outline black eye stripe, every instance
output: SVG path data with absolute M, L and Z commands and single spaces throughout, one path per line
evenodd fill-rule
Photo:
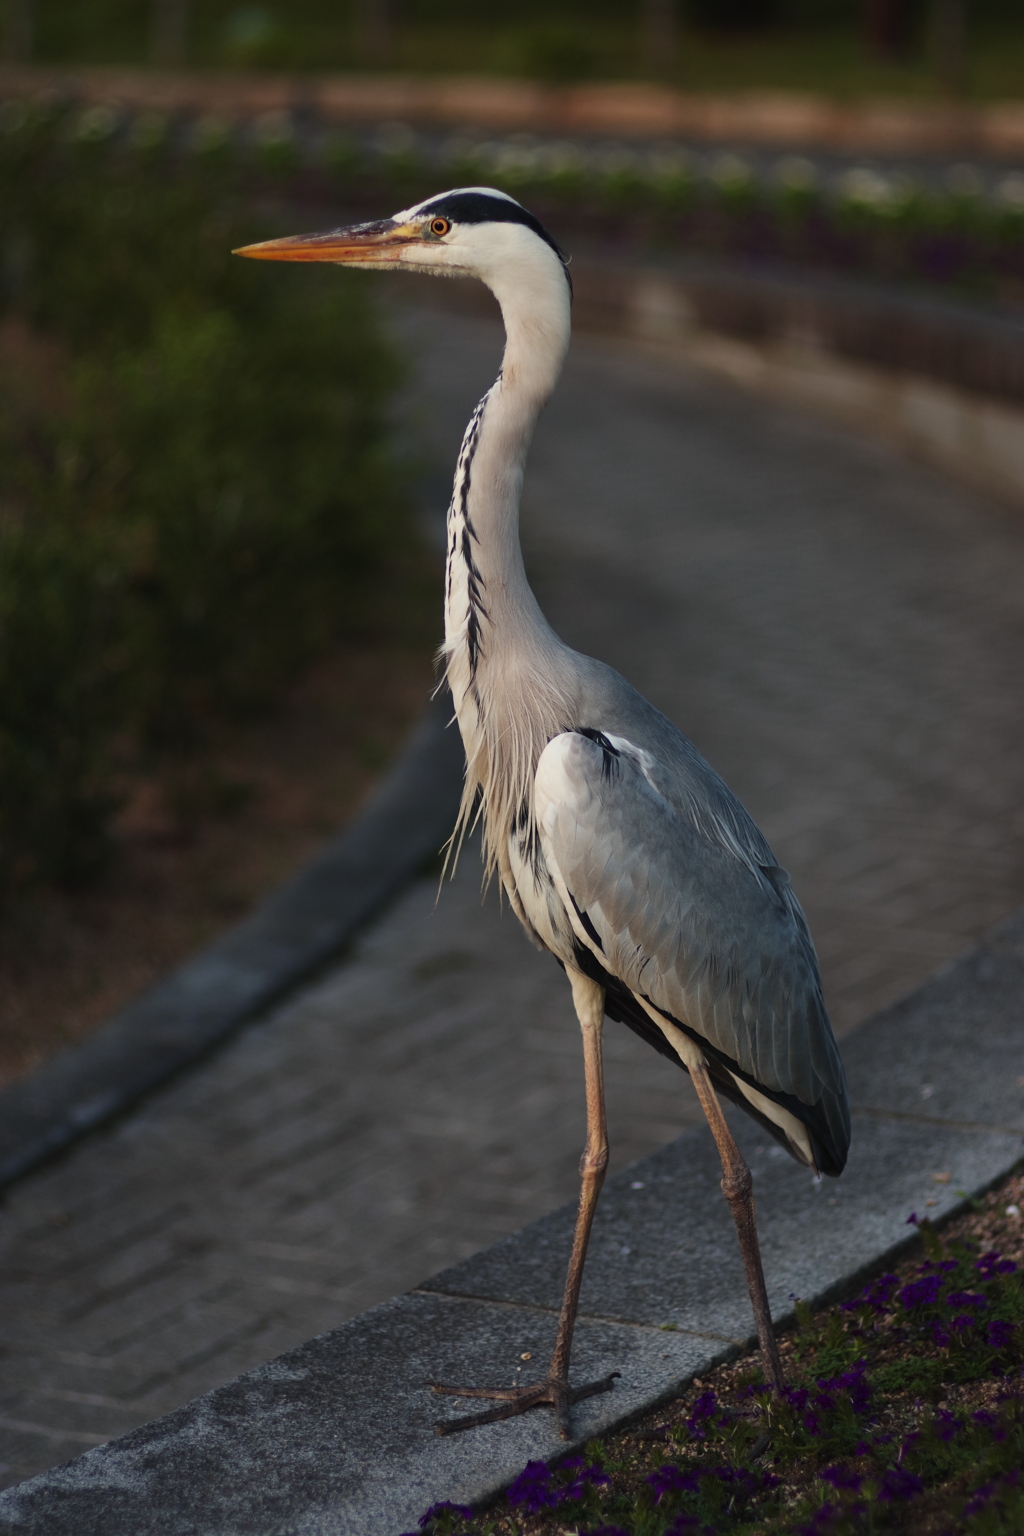
M 563 251 L 537 218 L 517 203 L 478 192 L 463 192 L 444 196 L 420 209 L 420 215 L 427 217 L 442 216 L 454 222 L 470 224 L 489 222 L 519 223 L 529 228 L 549 245 L 565 264 L 566 258 Z

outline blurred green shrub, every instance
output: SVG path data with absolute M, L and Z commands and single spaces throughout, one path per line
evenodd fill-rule
M 97 866 L 125 768 L 197 751 L 214 723 L 272 701 L 301 665 L 368 620 L 368 579 L 407 542 L 402 500 L 388 454 L 386 409 L 399 373 L 375 321 L 365 278 L 300 268 L 271 268 L 230 257 L 232 247 L 263 233 L 234 211 L 232 186 L 220 171 L 123 144 L 114 150 L 67 116 L 40 120 L 25 114 L 0 124 L 0 254 L 5 285 L 0 342 L 6 364 L 0 405 L 0 896 L 35 880 L 79 878 Z
M 563 21 L 548 21 L 538 23 L 511 34 L 510 43 L 511 62 L 517 71 L 531 77 L 558 83 L 567 83 L 585 78 L 594 72 L 596 61 L 595 50 L 583 26 Z
M 272 11 L 262 6 L 252 5 L 241 7 L 229 13 L 224 22 L 224 51 L 228 62 L 242 67 L 257 68 L 276 68 L 289 67 L 294 61 L 289 50 L 287 33 Z

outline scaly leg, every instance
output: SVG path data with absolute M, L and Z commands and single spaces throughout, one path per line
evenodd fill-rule
M 546 1380 L 532 1387 L 486 1388 L 463 1388 L 434 1384 L 433 1390 L 440 1394 L 497 1399 L 504 1406 L 436 1424 L 437 1434 L 445 1434 L 515 1416 L 541 1405 L 554 1407 L 562 1439 L 570 1438 L 570 1405 L 587 1397 L 610 1390 L 617 1373 L 579 1388 L 569 1388 L 568 1377 L 571 1349 L 585 1259 L 596 1203 L 604 1180 L 608 1159 L 601 1042 L 604 1008 L 604 989 L 571 970 L 569 976 L 583 1037 L 586 1088 L 587 1140 L 581 1163 L 581 1193 L 556 1340 Z
M 766 1381 L 778 1392 L 784 1385 L 780 1356 L 773 1329 L 757 1238 L 750 1171 L 729 1129 L 705 1064 L 701 1062 L 689 1068 L 699 1099 L 717 1145 L 723 1167 L 722 1189 L 731 1209 L 739 1240 L 752 1304 Z

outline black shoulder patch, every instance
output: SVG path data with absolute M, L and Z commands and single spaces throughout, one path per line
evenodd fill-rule
M 614 770 L 614 762 L 622 756 L 604 733 L 597 729 L 576 727 L 575 732 L 587 738 L 600 747 L 602 752 L 602 778 L 611 779 Z

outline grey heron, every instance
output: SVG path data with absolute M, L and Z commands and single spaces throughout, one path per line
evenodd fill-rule
M 441 1432 L 510 1417 L 544 1403 L 554 1408 L 563 1437 L 569 1434 L 571 1403 L 611 1387 L 613 1378 L 571 1388 L 570 1353 L 587 1245 L 608 1158 L 600 1041 L 604 1016 L 620 1021 L 690 1074 L 723 1163 L 722 1188 L 735 1220 L 767 1383 L 777 1390 L 783 1383 L 757 1240 L 750 1173 L 721 1110 L 720 1096 L 742 1107 L 799 1161 L 818 1172 L 838 1176 L 847 1158 L 851 1124 L 844 1071 L 824 1003 L 815 949 L 788 877 L 747 812 L 686 736 L 609 666 L 573 651 L 548 626 L 526 578 L 519 538 L 519 504 L 525 461 L 534 426 L 558 379 L 569 344 L 571 287 L 565 256 L 537 218 L 500 190 L 470 187 L 448 191 L 381 221 L 247 246 L 239 254 L 261 259 L 323 262 L 481 279 L 494 292 L 502 311 L 507 339 L 499 377 L 472 414 L 459 455 L 447 527 L 444 664 L 465 749 L 466 777 L 454 844 L 480 818 L 486 871 L 496 875 L 527 934 L 561 963 L 568 977 L 583 1037 L 587 1126 L 577 1218 L 553 1356 L 543 1382 L 512 1388 L 436 1386 L 438 1392 L 497 1400 L 501 1406 L 445 1422 Z

